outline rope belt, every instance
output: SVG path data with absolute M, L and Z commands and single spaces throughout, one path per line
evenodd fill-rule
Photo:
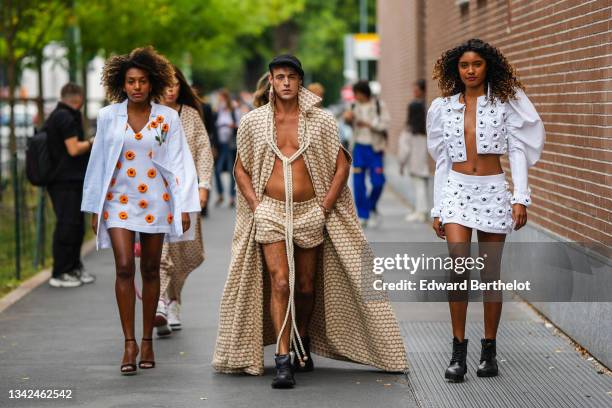
M 298 359 L 301 366 L 304 366 L 307 359 L 306 353 L 296 323 L 295 303 L 294 298 L 295 274 L 293 235 L 293 202 L 292 163 L 299 158 L 308 147 L 310 143 L 310 139 L 306 131 L 307 138 L 301 147 L 290 157 L 286 157 L 280 150 L 277 145 L 274 137 L 268 139 L 268 143 L 274 152 L 282 162 L 285 192 L 285 237 L 286 251 L 289 270 L 289 299 L 287 309 L 283 323 L 277 338 L 276 347 L 276 353 L 278 355 L 281 336 L 286 327 L 290 314 L 292 319 L 290 333 L 290 344 L 293 344 Z M 274 127 L 273 117 L 269 122 Z M 270 132 L 269 135 L 275 134 Z

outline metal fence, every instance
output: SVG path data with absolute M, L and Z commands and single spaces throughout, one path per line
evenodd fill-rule
M 0 285 L 9 286 L 28 276 L 45 265 L 45 261 L 50 251 L 51 240 L 50 233 L 54 219 L 53 212 L 47 199 L 44 189 L 32 186 L 25 176 L 25 154 L 27 138 L 33 135 L 36 129 L 35 125 L 43 121 L 38 116 L 37 101 L 32 99 L 17 99 L 15 103 L 15 120 L 16 152 L 11 152 L 9 145 L 9 118 L 10 108 L 7 99 L 0 99 L 0 249 Z
M 53 208 L 44 188 L 36 187 L 30 184 L 25 175 L 25 154 L 28 140 L 43 123 L 46 115 L 39 115 L 38 100 L 33 98 L 16 98 L 14 106 L 16 149 L 13 153 L 10 148 L 10 137 L 9 118 L 10 110 L 9 101 L 5 98 L 0 98 L 0 294 L 50 263 L 53 227 L 55 220 Z M 44 112 L 49 113 L 55 107 L 58 98 L 45 98 L 42 102 Z M 105 101 L 91 98 L 88 102 L 89 107 L 99 108 Z M 96 128 L 88 121 L 83 121 L 87 131 Z

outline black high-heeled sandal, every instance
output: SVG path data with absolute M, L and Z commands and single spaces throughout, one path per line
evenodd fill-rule
M 120 370 L 121 374 L 126 376 L 135 375 L 137 372 L 137 366 L 135 362 L 133 363 L 126 363 L 121 365 Z M 125 339 L 125 342 L 136 342 L 136 340 L 134 339 Z M 136 355 L 138 354 L 137 352 Z
M 146 360 L 142 360 L 138 363 L 138 367 L 141 369 L 151 369 L 155 367 L 155 361 Z M 142 341 L 147 341 L 152 342 L 152 338 L 142 338 Z

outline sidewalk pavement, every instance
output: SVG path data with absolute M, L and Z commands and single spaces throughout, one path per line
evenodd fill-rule
M 5 407 L 244 407 L 375 407 L 399 406 L 406 407 L 609 407 L 612 401 L 612 376 L 598 373 L 597 365 L 581 356 L 565 338 L 559 335 L 524 304 L 515 302 L 505 303 L 498 340 L 498 355 L 501 373 L 496 379 L 482 379 L 475 376 L 482 325 L 482 306 L 471 303 L 468 319 L 469 356 L 467 381 L 462 384 L 447 384 L 442 375 L 450 357 L 451 335 L 447 303 L 394 302 L 394 308 L 400 321 L 409 357 L 410 371 L 408 376 L 387 374 L 356 364 L 335 361 L 315 356 L 315 373 L 298 374 L 296 388 L 291 391 L 271 390 L 273 347 L 266 348 L 266 374 L 260 377 L 223 375 L 214 372 L 210 365 L 215 340 L 218 306 L 228 267 L 234 213 L 228 208 L 211 208 L 204 225 L 207 261 L 189 277 L 184 293 L 183 330 L 155 343 L 157 368 L 124 378 L 118 373 L 123 344 L 114 295 L 114 264 L 111 251 L 94 252 L 85 259 L 86 267 L 99 277 L 95 284 L 69 290 L 58 290 L 44 284 L 0 315 L 0 324 L 4 329 L 0 335 L 0 406 Z M 371 242 L 425 242 L 435 239 L 428 224 L 407 224 L 403 219 L 407 209 L 393 193 L 386 191 L 380 206 L 384 221 L 380 228 L 366 231 Z M 10 400 L 9 390 L 72 389 L 72 400 Z M 142 314 L 137 305 L 137 322 Z

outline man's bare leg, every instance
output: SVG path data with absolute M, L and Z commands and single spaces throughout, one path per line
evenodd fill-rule
M 266 267 L 270 276 L 271 286 L 270 312 L 276 336 L 278 337 L 287 311 L 289 296 L 289 270 L 286 252 L 285 241 L 283 241 L 262 245 Z M 290 316 L 278 344 L 278 354 L 284 355 L 289 353 L 289 338 L 292 322 Z
M 306 336 L 310 320 L 314 305 L 314 282 L 321 245 L 313 248 L 302 248 L 295 246 L 296 285 L 295 290 L 296 316 L 299 334 L 302 338 Z

